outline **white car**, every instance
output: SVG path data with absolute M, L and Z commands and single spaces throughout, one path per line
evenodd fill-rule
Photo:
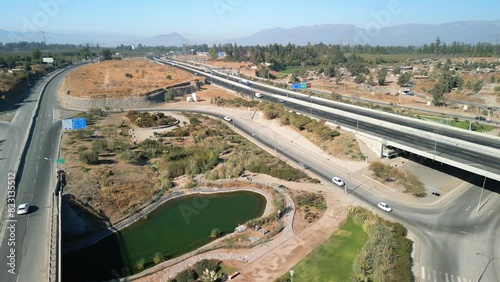
M 229 122 L 233 121 L 232 120 L 232 118 L 231 117 L 225 116 L 223 119 Z
M 20 205 L 19 205 L 17 209 L 17 213 L 18 215 L 27 214 L 29 209 L 29 205 L 28 203 L 24 203 Z
M 387 203 L 382 202 L 381 201 L 378 205 L 379 208 L 387 212 L 391 212 L 392 210 L 393 209 L 386 204 Z
M 341 180 L 341 179 L 337 177 L 333 177 L 332 180 L 333 183 L 339 186 L 344 186 L 345 184 L 345 182 Z
M 257 92 L 256 94 L 255 92 L 255 97 L 260 98 L 264 97 L 263 96 L 262 94 Z

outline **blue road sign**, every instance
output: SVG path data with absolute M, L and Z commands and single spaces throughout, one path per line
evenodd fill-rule
M 64 130 L 65 130 L 83 129 L 87 127 L 86 120 L 85 118 L 78 118 L 76 119 L 68 119 L 62 120 L 62 125 Z
M 86 120 L 86 118 L 80 118 L 76 119 L 72 119 L 72 125 L 73 129 L 83 129 L 87 127 Z

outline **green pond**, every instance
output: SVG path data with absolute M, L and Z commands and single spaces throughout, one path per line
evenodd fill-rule
M 225 234 L 233 232 L 236 226 L 250 219 L 259 217 L 263 214 L 266 204 L 266 198 L 260 194 L 247 191 L 185 196 L 171 200 L 160 206 L 143 219 L 122 230 L 107 237 L 90 246 L 63 256 L 62 263 L 63 281 L 99 281 L 122 277 L 137 273 L 137 262 L 143 258 L 146 268 L 152 266 L 155 254 L 160 253 L 164 260 L 176 257 L 198 248 L 214 240 L 210 235 L 212 229 L 218 228 Z

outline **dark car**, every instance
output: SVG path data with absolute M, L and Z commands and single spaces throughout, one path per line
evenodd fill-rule
M 432 191 L 431 194 L 437 196 L 438 198 L 441 194 L 440 193 L 436 191 Z
M 487 119 L 485 117 L 481 116 L 476 116 L 475 119 L 477 120 L 484 121 Z

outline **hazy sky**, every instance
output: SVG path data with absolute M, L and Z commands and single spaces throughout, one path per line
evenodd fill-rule
M 289 27 L 332 23 L 337 24 L 343 23 L 365 28 L 371 23 L 377 22 L 385 26 L 409 23 L 441 23 L 468 20 L 500 20 L 500 1 L 496 0 L 346 0 L 339 1 L 335 0 L 217 0 L 100 0 L 0 0 L 2 11 L 0 19 L 0 29 L 15 31 L 32 30 L 44 30 L 48 32 L 108 32 L 132 35 L 155 35 L 176 32 L 182 35 L 211 38 L 232 38 L 249 35 L 263 29 L 278 27 Z

